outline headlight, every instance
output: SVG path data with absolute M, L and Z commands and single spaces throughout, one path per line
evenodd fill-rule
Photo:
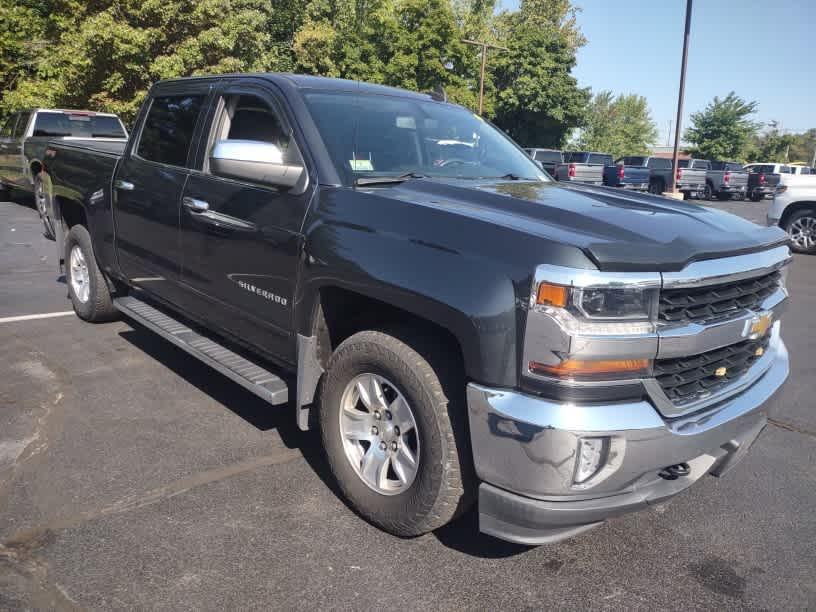
M 535 308 L 551 310 L 551 314 L 556 317 L 564 327 L 584 333 L 597 335 L 643 333 L 654 331 L 654 324 L 656 320 L 658 297 L 658 288 L 626 287 L 568 287 L 541 281 L 537 286 Z

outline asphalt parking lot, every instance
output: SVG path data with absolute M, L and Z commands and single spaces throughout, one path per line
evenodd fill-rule
M 315 435 L 297 431 L 291 408 L 274 409 L 156 336 L 124 320 L 102 325 L 87 324 L 72 316 L 5 322 L 11 316 L 70 311 L 64 282 L 57 274 L 53 244 L 42 237 L 37 213 L 25 203 L 0 203 L 0 364 L 0 493 L 0 609 L 277 609 L 310 608 L 357 609 L 655 609 L 802 609 L 816 606 L 816 412 L 814 408 L 816 345 L 810 337 L 816 310 L 816 259 L 797 256 L 788 279 L 792 300 L 782 329 L 793 361 L 791 379 L 781 395 L 776 417 L 741 465 L 721 479 L 709 477 L 668 504 L 613 520 L 600 528 L 558 545 L 525 548 L 477 534 L 474 512 L 437 533 L 401 541 L 370 526 L 348 508 L 333 489 Z M 763 221 L 767 203 L 714 203 L 756 221 Z

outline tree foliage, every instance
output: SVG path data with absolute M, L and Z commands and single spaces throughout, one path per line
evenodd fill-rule
M 743 158 L 748 144 L 762 124 L 749 119 L 756 111 L 758 105 L 756 101 L 746 102 L 732 91 L 724 98 L 715 97 L 704 110 L 691 115 L 692 126 L 685 131 L 684 139 L 694 146 L 689 151 L 697 157 L 709 159 L 730 160 L 739 160 Z
M 571 145 L 576 149 L 606 152 L 612 154 L 614 158 L 630 155 L 646 155 L 656 141 L 658 134 L 656 126 L 651 117 L 646 98 L 635 94 L 619 95 L 616 99 L 610 91 L 601 91 L 594 96 L 588 107 L 585 125 Z
M 522 0 L 517 10 L 496 12 L 496 0 L 173 0 L 0 0 L 0 116 L 18 108 L 38 106 L 78 107 L 116 112 L 131 121 L 151 84 L 160 79 L 197 74 L 257 71 L 290 71 L 363 80 L 423 91 L 444 88 L 452 100 L 477 109 L 480 65 L 479 49 L 461 42 L 464 37 L 506 46 L 510 51 L 491 51 L 485 82 L 485 115 L 525 144 L 560 145 L 567 130 L 581 122 L 589 95 L 571 75 L 577 49 L 585 42 L 575 22 L 576 11 L 567 0 Z

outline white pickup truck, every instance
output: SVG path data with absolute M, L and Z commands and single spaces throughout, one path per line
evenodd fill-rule
M 778 187 L 772 204 L 767 214 L 767 222 L 769 226 L 780 226 L 791 236 L 791 249 L 800 253 L 816 254 L 816 176 L 810 175 L 799 176 L 793 175 L 783 175 L 783 183 Z

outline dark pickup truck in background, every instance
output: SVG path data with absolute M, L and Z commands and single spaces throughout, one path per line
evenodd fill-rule
M 647 191 L 649 187 L 651 174 L 649 169 L 640 163 L 629 163 L 625 160 L 636 161 L 645 159 L 643 158 L 631 158 L 630 157 L 617 159 L 614 166 L 605 166 L 603 174 L 603 182 L 605 186 L 616 187 L 638 191 Z
M 88 139 L 126 142 L 127 132 L 121 121 L 116 115 L 83 110 L 33 109 L 12 114 L 0 128 L 0 192 L 16 190 L 33 194 L 43 225 L 44 234 L 51 239 L 54 235 L 53 221 L 48 218 L 43 194 L 49 189 L 41 183 L 41 173 L 47 143 L 55 138 L 68 139 Z
M 162 82 L 152 87 L 127 144 L 52 140 L 45 170 L 59 249 L 74 310 L 85 321 L 105 321 L 120 311 L 276 406 L 288 406 L 301 429 L 316 428 L 341 492 L 364 518 L 392 533 L 408 537 L 435 530 L 477 502 L 480 530 L 511 541 L 530 544 L 558 541 L 599 525 L 607 518 L 673 497 L 707 474 L 722 475 L 740 460 L 766 424 L 774 395 L 788 375 L 789 365 L 779 320 L 787 299 L 784 269 L 790 258 L 786 234 L 777 227 L 761 227 L 722 212 L 654 196 L 551 181 L 517 145 L 470 111 L 427 95 L 337 79 L 271 74 L 201 77 Z
M 779 168 L 779 164 L 749 164 L 744 169 L 748 174 L 747 195 L 752 201 L 757 202 L 767 197 L 773 197 L 781 179 L 781 174 L 775 171 Z

